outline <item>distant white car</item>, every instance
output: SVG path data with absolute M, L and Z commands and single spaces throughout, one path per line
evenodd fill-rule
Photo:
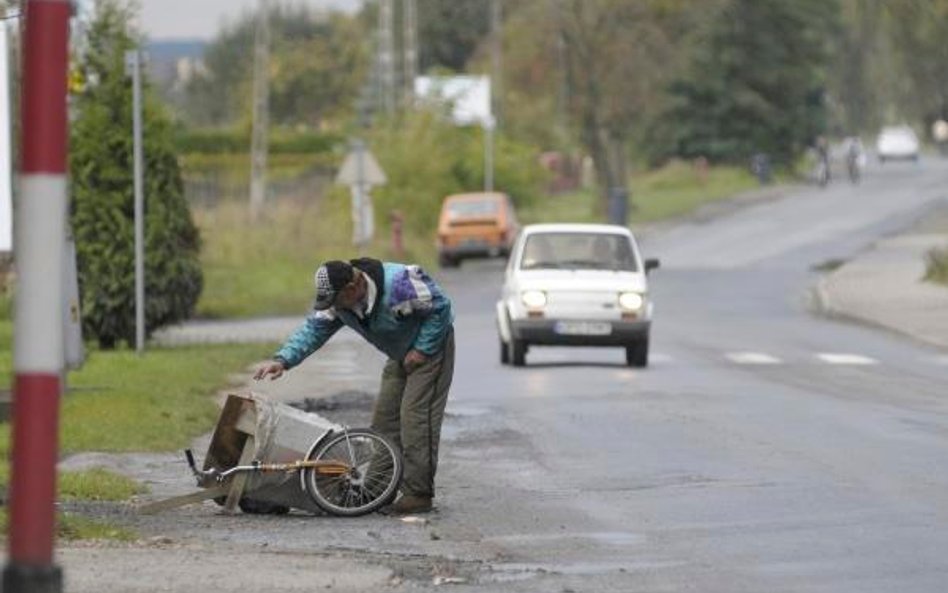
M 876 146 L 877 156 L 882 163 L 888 160 L 918 160 L 920 147 L 919 139 L 911 127 L 907 126 L 892 126 L 883 128 L 877 137 Z
M 647 272 L 660 266 L 657 259 L 643 260 L 632 233 L 623 226 L 587 224 L 537 224 L 524 227 L 513 247 L 508 262 L 501 298 L 496 305 L 497 324 L 500 338 L 500 358 L 502 363 L 523 367 L 528 347 L 543 345 L 608 346 L 625 348 L 628 366 L 647 367 L 653 304 L 648 294 Z

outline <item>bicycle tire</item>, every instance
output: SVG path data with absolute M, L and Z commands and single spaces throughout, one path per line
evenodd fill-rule
M 350 465 L 356 471 L 343 476 L 320 476 L 312 469 L 304 470 L 303 481 L 306 492 L 320 509 L 332 515 L 352 517 L 370 513 L 391 502 L 395 497 L 403 472 L 403 461 L 400 453 L 385 437 L 371 429 L 350 429 L 331 436 L 308 456 L 307 460 L 338 460 Z

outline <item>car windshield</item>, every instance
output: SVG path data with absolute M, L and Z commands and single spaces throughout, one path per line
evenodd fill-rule
M 498 202 L 495 200 L 466 200 L 462 201 L 456 201 L 448 203 L 448 213 L 451 218 L 488 218 L 495 217 L 498 212 Z
M 553 269 L 575 269 L 629 271 L 638 271 L 631 241 L 628 236 L 619 234 L 569 232 L 552 232 L 550 233 L 533 233 L 526 238 L 520 262 L 520 268 L 526 270 Z

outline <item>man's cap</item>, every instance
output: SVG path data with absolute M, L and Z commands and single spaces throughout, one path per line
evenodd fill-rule
M 339 292 L 349 283 L 353 280 L 354 274 L 352 265 L 346 262 L 338 260 L 330 260 L 319 266 L 315 274 L 316 297 L 313 306 L 315 310 L 324 310 L 332 307 Z

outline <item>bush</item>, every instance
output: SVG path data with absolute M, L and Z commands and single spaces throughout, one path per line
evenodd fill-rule
M 72 126 L 70 165 L 72 182 L 71 222 L 76 242 L 84 332 L 97 339 L 102 347 L 111 348 L 121 339 L 133 343 L 135 335 L 134 221 L 131 86 L 124 72 L 124 52 L 136 46 L 126 29 L 131 14 L 118 3 L 110 0 L 100 2 L 88 30 L 88 49 L 82 60 L 83 79 L 91 82 L 74 100 L 78 115 Z M 190 317 L 201 290 L 202 278 L 198 257 L 199 237 L 186 203 L 169 121 L 150 93 L 146 93 L 143 121 L 145 168 L 145 223 L 146 331 Z
M 927 257 L 927 265 L 925 280 L 948 284 L 948 247 L 940 249 L 934 249 L 928 252 Z
M 196 130 L 179 130 L 175 138 L 175 145 L 178 152 L 185 154 L 199 153 L 206 154 L 232 154 L 249 152 L 251 144 L 250 132 L 227 129 L 198 129 Z M 338 135 L 307 131 L 277 131 L 271 132 L 268 138 L 268 153 L 273 154 L 315 154 L 331 152 L 342 140 Z
M 377 157 L 388 179 L 387 184 L 374 190 L 376 220 L 381 221 L 395 208 L 406 214 L 405 223 L 413 230 L 430 235 L 433 239 L 443 197 L 453 193 L 481 191 L 484 183 L 484 136 L 480 128 L 459 128 L 442 121 L 436 114 L 423 112 L 408 115 L 382 126 L 369 140 L 369 148 Z M 547 172 L 539 165 L 537 152 L 502 135 L 496 136 L 494 186 L 497 190 L 508 193 L 518 207 L 526 207 L 538 198 L 547 180 Z

